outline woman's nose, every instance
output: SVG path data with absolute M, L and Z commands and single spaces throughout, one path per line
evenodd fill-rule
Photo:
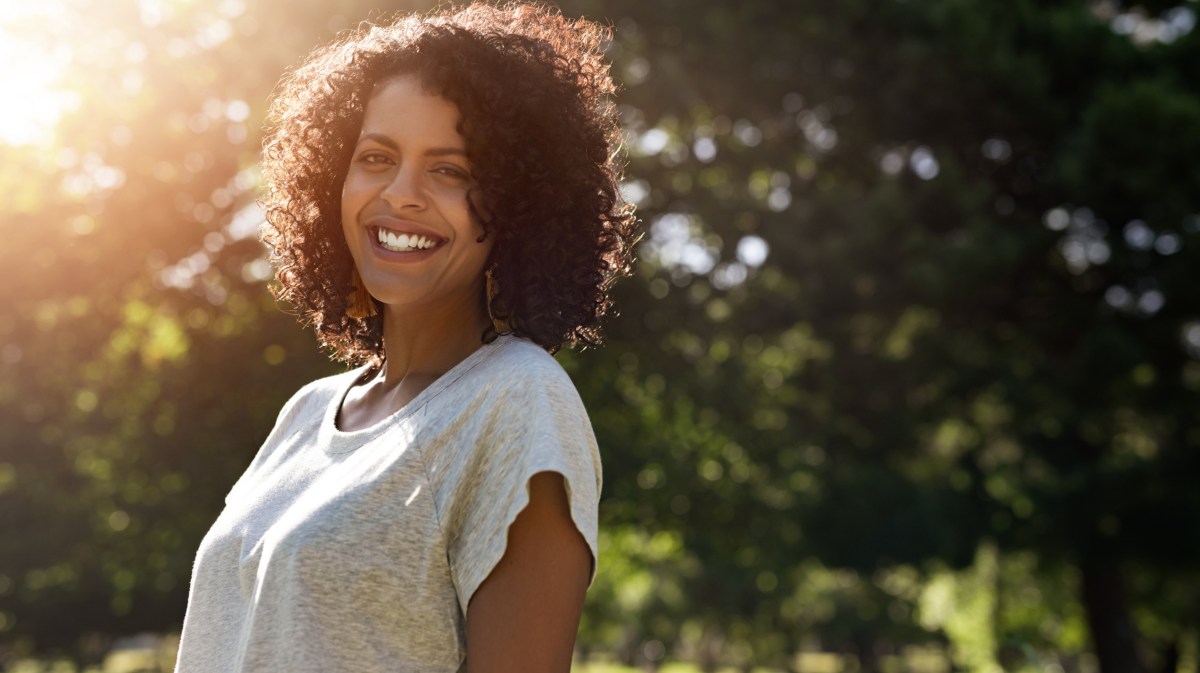
M 392 179 L 385 187 L 381 195 L 383 199 L 394 210 L 408 209 L 423 209 L 426 203 L 420 171 L 415 168 L 401 166 L 396 171 Z

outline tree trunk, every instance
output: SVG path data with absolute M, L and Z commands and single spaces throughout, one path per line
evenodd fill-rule
M 1163 659 L 1159 673 L 1176 673 L 1179 667 L 1181 655 L 1179 638 L 1177 637 L 1172 639 L 1163 654 Z
M 1132 620 L 1122 577 L 1115 562 L 1104 560 L 1085 560 L 1080 565 L 1082 576 L 1082 596 L 1095 652 L 1101 673 L 1146 673 L 1138 653 L 1139 635 Z
M 702 673 L 714 673 L 718 669 L 724 637 L 714 628 L 710 625 L 705 627 L 701 635 L 698 665 Z
M 872 634 L 865 631 L 857 631 L 853 636 L 854 651 L 859 663 L 859 669 L 860 673 L 879 673 L 879 661 L 875 647 L 876 644 Z

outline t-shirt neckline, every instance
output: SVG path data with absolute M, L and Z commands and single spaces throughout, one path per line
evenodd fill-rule
M 327 453 L 344 453 L 353 451 L 375 437 L 395 426 L 400 421 L 419 411 L 430 401 L 458 380 L 471 369 L 491 354 L 497 347 L 513 338 L 511 335 L 501 335 L 489 343 L 485 343 L 440 376 L 399 410 L 367 427 L 350 431 L 340 430 L 336 425 L 337 414 L 350 390 L 366 371 L 368 366 L 364 365 L 344 373 L 345 379 L 340 381 L 325 411 L 321 426 L 322 440 L 320 444 Z

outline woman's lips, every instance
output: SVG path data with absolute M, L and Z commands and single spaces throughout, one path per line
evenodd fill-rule
M 387 216 L 373 216 L 364 223 L 368 230 L 377 236 L 380 229 L 398 235 L 403 235 L 424 237 L 439 244 L 446 240 L 436 229 L 415 221 Z

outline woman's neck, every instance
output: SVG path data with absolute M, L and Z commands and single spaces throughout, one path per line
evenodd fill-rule
M 387 388 L 398 386 L 407 379 L 426 379 L 431 382 L 459 363 L 481 346 L 481 336 L 491 323 L 485 309 L 474 297 L 455 302 L 448 302 L 432 308 L 399 308 L 385 307 L 383 333 L 385 357 L 383 372 L 383 384 Z

